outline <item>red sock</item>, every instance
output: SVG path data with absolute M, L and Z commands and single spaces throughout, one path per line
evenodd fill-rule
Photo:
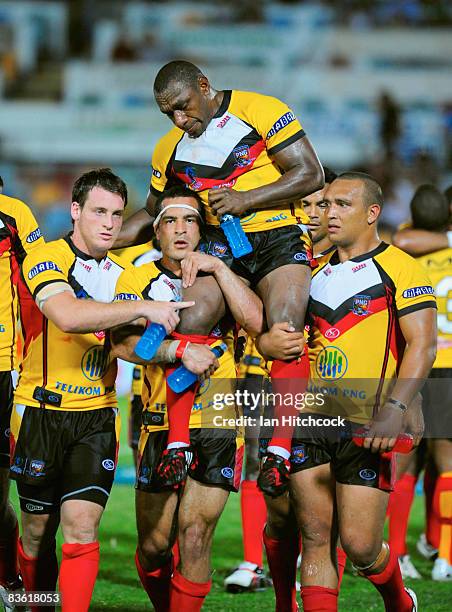
M 196 612 L 200 611 L 203 605 L 205 598 L 210 591 L 212 582 L 210 581 L 203 583 L 199 583 L 193 582 L 187 579 L 175 569 L 171 580 L 170 601 L 169 612 Z
M 426 513 L 426 538 L 428 543 L 432 546 L 437 549 L 439 548 L 440 530 L 440 523 L 439 518 L 433 508 L 433 502 L 436 483 L 438 477 L 436 469 L 430 464 L 428 464 L 424 474 L 425 511 Z
M 338 585 L 337 589 L 339 593 L 341 585 L 341 584 L 346 564 L 347 557 L 345 552 L 342 548 L 338 547 L 336 549 L 337 560 L 338 572 Z
M 140 580 L 156 611 L 157 612 L 168 612 L 169 608 L 172 567 L 172 559 L 169 560 L 167 564 L 156 570 L 148 572 L 141 566 L 138 556 L 138 551 L 136 551 L 135 558 L 135 562 Z
M 56 591 L 56 586 L 58 575 L 58 564 L 55 549 L 55 544 L 46 552 L 37 558 L 30 557 L 24 552 L 21 540 L 19 538 L 17 547 L 20 570 L 26 591 Z M 41 610 L 53 611 L 54 607 L 46 608 L 31 606 L 32 612 Z
M 390 550 L 389 562 L 381 573 L 365 576 L 377 589 L 384 600 L 386 612 L 412 612 L 413 603 L 410 596 L 407 593 L 404 588 L 397 555 Z
M 451 552 L 452 546 L 452 471 L 440 473 L 436 483 L 433 504 L 433 509 L 439 520 L 440 528 L 440 533 L 438 549 L 438 557 L 447 560 L 449 564 L 452 564 Z
M 94 542 L 83 544 L 76 543 L 72 544 L 65 543 L 62 547 L 62 559 L 59 577 L 59 584 L 62 600 L 62 608 L 64 612 L 84 612 L 89 610 L 92 595 L 98 571 L 100 554 L 99 551 L 99 542 Z
M 273 393 L 280 393 L 283 398 L 289 395 L 295 396 L 298 393 L 305 393 L 309 377 L 309 360 L 306 348 L 304 353 L 300 359 L 289 361 L 274 360 L 271 369 L 271 375 L 272 389 Z M 282 453 L 286 458 L 290 457 L 292 436 L 294 427 L 282 423 L 282 417 L 295 416 L 299 414 L 293 404 L 287 405 L 281 404 L 275 405 L 274 418 L 279 419 L 279 424 L 275 427 L 269 447 L 278 447 L 287 453 Z
M 244 555 L 244 560 L 262 567 L 263 563 L 263 546 L 262 535 L 266 520 L 267 514 L 267 510 L 262 492 L 258 489 L 256 481 L 244 480 L 241 485 L 241 507 Z
M 305 586 L 301 588 L 300 592 L 303 604 L 304 612 L 333 612 L 337 611 L 338 601 L 338 589 L 333 589 L 320 586 Z
M 263 539 L 266 551 L 268 564 L 273 582 L 276 600 L 276 605 L 275 612 L 294 612 L 299 609 L 296 600 L 296 586 L 297 560 L 300 548 L 299 537 L 296 536 L 282 540 L 271 539 L 263 530 Z
M 175 570 L 178 566 L 180 561 L 180 551 L 179 546 L 177 538 L 172 548 L 173 562 L 173 567 Z
M 19 533 L 17 520 L 13 528 L 10 532 L 5 534 L 0 537 L 0 584 L 5 586 L 9 583 L 15 581 L 19 573 L 18 558 L 18 541 Z
M 393 492 L 391 492 L 388 506 L 389 520 L 389 543 L 391 549 L 397 557 L 407 554 L 406 538 L 409 516 L 413 500 L 417 478 L 413 475 L 404 473 L 396 483 Z
M 182 393 L 174 393 L 167 383 L 166 388 L 167 416 L 169 428 L 167 446 L 176 443 L 182 443 L 188 446 L 190 443 L 189 423 L 194 400 L 199 384 L 195 384 Z M 167 366 L 165 369 L 165 376 L 166 378 L 180 366 Z

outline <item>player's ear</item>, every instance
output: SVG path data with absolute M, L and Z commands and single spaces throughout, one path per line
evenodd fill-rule
M 198 78 L 198 87 L 201 93 L 205 95 L 209 94 L 210 92 L 210 84 L 208 80 L 204 75 L 200 75 Z
M 73 221 L 79 220 L 81 211 L 81 207 L 78 202 L 72 202 L 71 205 L 71 217 Z
M 381 207 L 377 204 L 371 204 L 368 208 L 368 216 L 367 220 L 369 226 L 376 222 L 379 216 L 381 211 Z

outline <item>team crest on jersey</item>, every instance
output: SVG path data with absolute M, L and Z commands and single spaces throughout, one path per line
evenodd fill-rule
M 190 179 L 189 186 L 192 190 L 198 190 L 202 188 L 202 182 L 197 179 L 195 169 L 191 166 L 187 166 L 185 169 L 185 173 L 188 178 Z
M 370 312 L 369 307 L 371 300 L 371 296 L 367 295 L 357 295 L 353 297 L 353 302 L 351 311 L 355 314 L 359 316 L 365 316 L 372 313 Z
M 96 381 L 101 379 L 105 373 L 108 367 L 108 352 L 105 351 L 103 346 L 93 346 L 84 353 L 81 362 L 81 369 L 84 376 L 91 381 Z
M 233 153 L 236 161 L 235 165 L 238 167 L 245 167 L 250 165 L 254 161 L 251 157 L 250 153 L 250 149 L 248 145 L 241 145 L 234 148 Z
M 44 476 L 45 474 L 45 462 L 41 460 L 38 460 L 32 459 L 29 465 L 28 471 L 29 475 L 33 477 L 37 477 Z
M 211 247 L 211 253 L 213 256 L 220 257 L 220 258 L 226 255 L 228 249 L 227 245 L 218 242 L 214 242 Z
M 298 464 L 302 464 L 309 458 L 306 454 L 306 449 L 304 444 L 292 448 L 291 456 L 290 459 L 292 463 Z

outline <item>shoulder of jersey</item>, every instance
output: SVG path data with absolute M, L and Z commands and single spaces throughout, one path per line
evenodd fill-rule
M 19 210 L 28 209 L 30 208 L 26 203 L 21 200 L 2 194 L 0 194 L 0 210 L 9 215 L 13 217 L 16 215 Z
M 125 261 L 122 257 L 122 256 L 117 255 L 109 251 L 107 254 L 108 258 L 114 263 L 118 265 L 120 267 L 124 269 L 133 268 L 133 266 L 131 262 L 126 259 Z
M 173 146 L 184 136 L 184 132 L 180 129 L 174 126 L 159 139 L 155 147 L 154 152 L 160 149 L 165 149 L 169 147 Z
M 386 249 L 376 255 L 374 259 L 385 267 L 390 267 L 397 271 L 397 269 L 401 270 L 406 266 L 410 267 L 414 265 L 419 267 L 419 263 L 410 255 L 404 251 L 393 245 L 389 245 Z

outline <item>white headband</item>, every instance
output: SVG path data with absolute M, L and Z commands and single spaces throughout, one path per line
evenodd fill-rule
M 195 213 L 201 218 L 201 215 L 199 211 L 195 208 L 187 204 L 171 204 L 167 206 L 160 211 L 160 212 L 155 219 L 153 223 L 154 230 L 157 227 L 163 214 L 169 209 L 174 208 L 181 208 L 189 210 Z

